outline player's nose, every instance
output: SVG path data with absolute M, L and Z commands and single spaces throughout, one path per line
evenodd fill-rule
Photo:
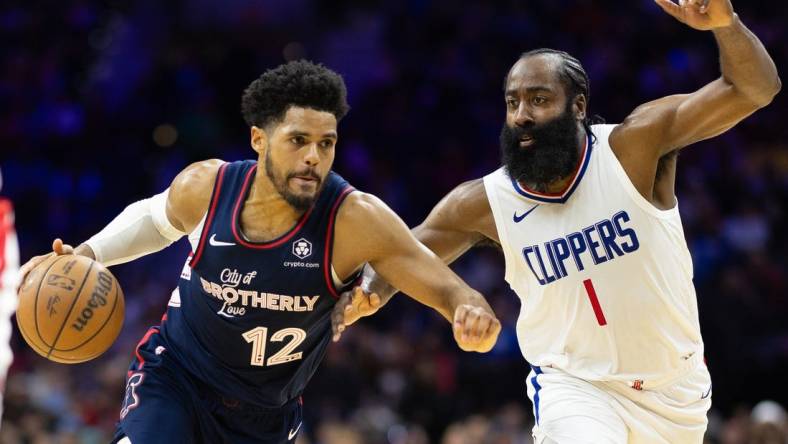
M 534 122 L 534 119 L 524 101 L 520 103 L 520 104 L 514 115 L 514 122 L 517 126 L 522 127 L 528 126 Z
M 304 149 L 306 149 L 303 160 L 307 165 L 312 166 L 317 165 L 320 161 L 319 151 L 316 143 L 311 143 Z

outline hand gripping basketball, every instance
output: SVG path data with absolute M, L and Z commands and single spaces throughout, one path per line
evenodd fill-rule
M 74 249 L 57 239 L 53 244 L 53 253 L 35 257 L 26 263 L 22 269 L 23 279 L 18 289 L 19 299 L 16 318 L 22 336 L 34 351 L 52 361 L 69 364 L 87 361 L 100 355 L 113 344 L 122 327 L 125 309 L 123 293 L 114 277 L 103 265 L 84 255 L 74 255 Z
M 455 311 L 453 325 L 453 331 L 455 340 L 460 348 L 465 351 L 472 351 L 484 353 L 489 351 L 494 347 L 501 329 L 501 325 L 494 315 L 480 307 L 465 304 L 459 306 Z
M 52 252 L 43 255 L 35 256 L 22 265 L 20 269 L 20 275 L 19 284 L 17 288 L 17 294 L 25 282 L 30 272 L 35 268 L 46 260 L 54 256 L 74 253 L 74 248 L 71 246 L 63 243 L 61 239 L 58 238 L 53 241 L 52 248 Z

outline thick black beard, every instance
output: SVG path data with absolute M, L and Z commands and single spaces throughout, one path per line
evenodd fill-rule
M 300 174 L 295 172 L 290 172 L 283 178 L 279 177 L 274 171 L 269 149 L 266 154 L 265 163 L 265 171 L 267 176 L 273 184 L 276 190 L 289 205 L 299 212 L 305 212 L 311 207 L 321 192 L 323 184 L 323 180 L 313 173 L 313 177 L 319 181 L 316 193 L 312 196 L 303 196 L 297 195 L 291 192 L 287 185 L 290 179 Z
M 538 125 L 534 124 L 524 127 L 511 127 L 504 123 L 500 136 L 500 144 L 502 156 L 502 163 L 508 175 L 522 184 L 541 192 L 547 191 L 549 184 L 566 177 L 574 172 L 579 160 L 578 144 L 579 138 L 576 118 L 569 107 L 563 114 L 545 123 Z M 520 140 L 523 135 L 530 135 L 533 139 L 532 145 L 524 148 L 520 148 Z

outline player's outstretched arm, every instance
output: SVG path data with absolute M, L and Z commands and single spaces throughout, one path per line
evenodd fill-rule
M 734 12 L 730 0 L 680 0 L 678 4 L 670 0 L 654 0 L 664 11 L 681 22 L 697 30 L 712 31 L 720 51 L 721 77 L 693 93 L 670 96 L 639 106 L 611 135 L 611 145 L 627 171 L 633 176 L 632 171 L 645 160 L 656 161 L 665 154 L 694 143 L 723 133 L 760 108 L 768 105 L 781 88 L 781 83 L 774 63 L 762 44 L 754 34 L 746 28 Z M 632 181 L 637 182 L 639 176 L 645 176 L 645 184 L 650 186 L 649 179 L 652 175 L 635 173 Z
M 473 246 L 486 239 L 498 242 L 493 219 L 482 180 L 478 179 L 459 185 L 439 202 L 424 222 L 412 230 L 417 239 L 434 253 L 446 264 L 450 264 Z M 390 284 L 368 264 L 364 270 L 364 274 L 361 285 L 342 295 L 335 308 L 332 318 L 335 342 L 339 339 L 344 329 L 362 317 L 373 314 L 390 300 L 398 290 Z
M 151 198 L 136 202 L 130 205 L 101 231 L 84 243 L 74 248 L 57 239 L 53 242 L 52 252 L 32 258 L 20 268 L 20 284 L 30 271 L 51 255 L 76 254 L 87 256 L 109 266 L 130 261 L 139 257 L 161 250 L 196 227 L 207 209 L 217 171 L 222 162 L 214 159 L 195 163 L 183 170 L 174 180 L 170 188 L 164 192 Z
M 485 352 L 493 347 L 501 326 L 483 296 L 471 288 L 447 267 L 441 259 L 417 240 L 397 215 L 376 197 L 361 192 L 350 195 L 338 214 L 335 242 L 351 253 L 343 259 L 335 255 L 333 263 L 337 269 L 352 269 L 352 264 L 367 262 L 387 281 L 420 302 L 433 308 L 453 324 L 455 339 L 463 350 Z

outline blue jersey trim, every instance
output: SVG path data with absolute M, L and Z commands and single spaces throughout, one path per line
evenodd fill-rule
M 590 162 L 593 145 L 590 135 L 587 135 L 586 148 L 578 170 L 572 183 L 566 190 L 559 194 L 555 195 L 547 195 L 528 190 L 521 185 L 513 178 L 511 178 L 512 184 L 515 190 L 521 195 L 535 201 L 547 203 L 564 203 L 570 198 L 582 179 Z
M 539 413 L 540 393 L 541 387 L 537 380 L 537 376 L 543 373 L 540 367 L 536 366 L 531 366 L 535 374 L 531 379 L 531 382 L 534 387 L 535 391 L 534 398 L 534 411 L 535 419 L 538 426 L 539 420 L 540 415 Z

